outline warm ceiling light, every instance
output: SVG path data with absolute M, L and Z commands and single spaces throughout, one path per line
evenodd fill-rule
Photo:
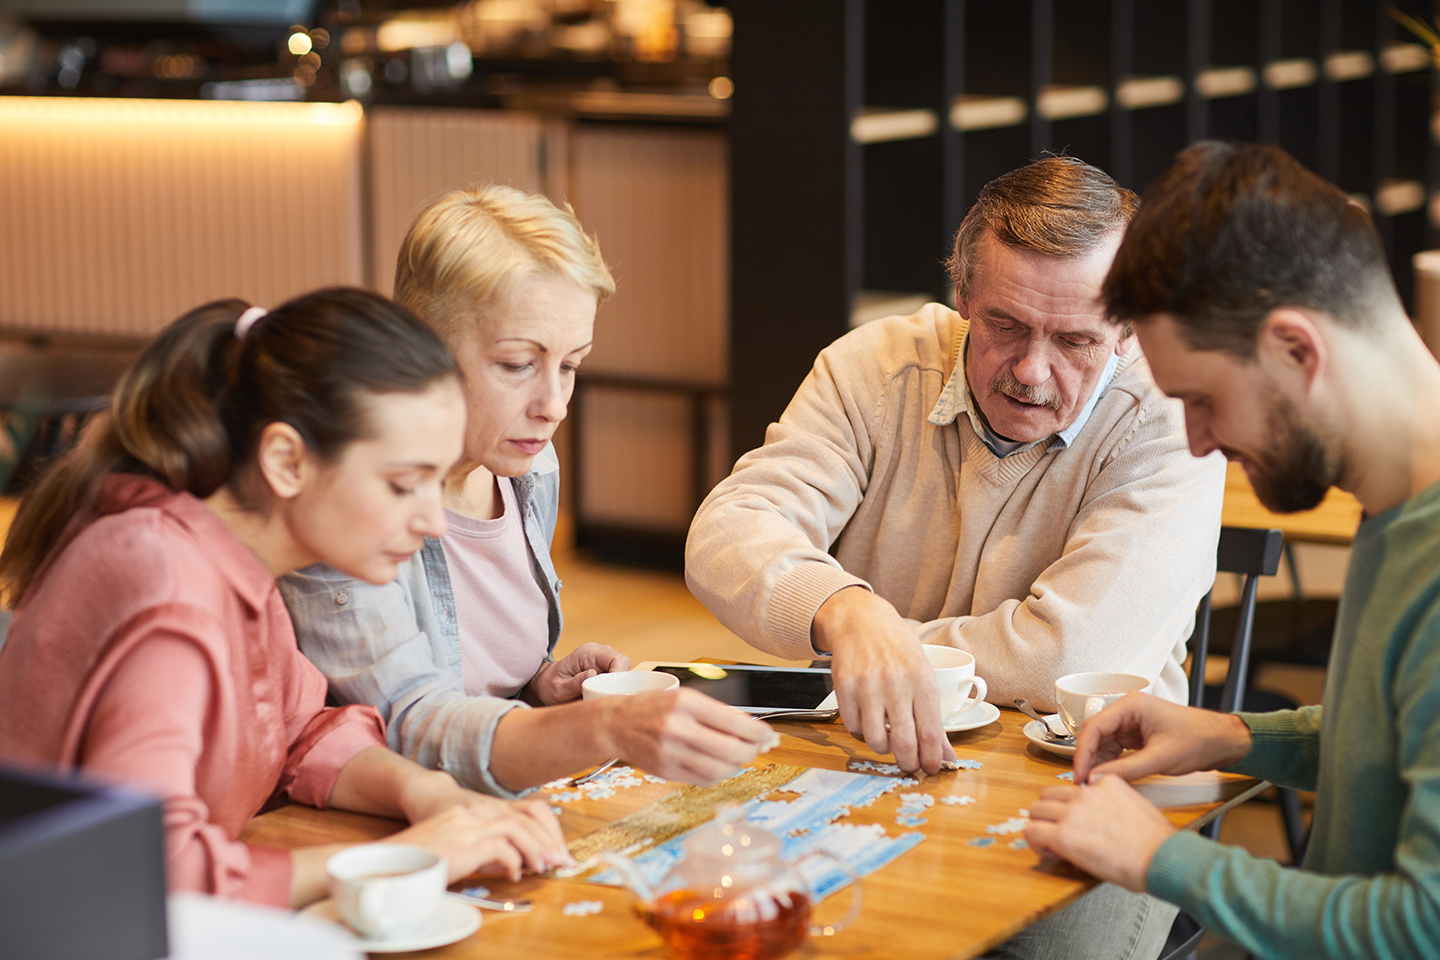
M 296 56 L 302 56 L 310 52 L 312 48 L 312 41 L 310 37 L 307 33 L 297 31 L 290 36 L 288 40 L 288 49 L 290 53 Z

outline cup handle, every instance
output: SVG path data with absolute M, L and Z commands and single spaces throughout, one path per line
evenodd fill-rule
M 384 908 L 384 892 L 379 884 L 371 883 L 363 885 L 359 891 L 357 905 L 359 915 L 365 920 L 366 925 L 377 931 L 382 937 L 388 934 L 393 926 Z
M 964 704 L 957 713 L 970 709 L 985 700 L 988 693 L 988 688 L 985 679 L 977 675 L 973 677 L 972 690 L 968 692 Z
M 833 852 L 823 849 L 815 849 L 803 855 L 795 862 L 796 866 L 807 859 L 814 857 L 826 857 L 836 862 L 851 879 L 852 898 L 849 909 L 844 917 L 836 923 L 822 924 L 811 924 L 809 932 L 813 936 L 831 936 L 841 931 L 853 923 L 860 913 L 862 902 L 862 890 L 860 884 L 860 876 L 846 860 Z M 809 884 L 801 874 L 801 879 L 809 890 L 813 902 L 815 898 L 813 889 L 809 889 Z

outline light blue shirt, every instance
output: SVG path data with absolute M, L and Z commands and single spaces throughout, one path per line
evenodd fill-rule
M 967 415 L 975 432 L 996 457 L 1002 459 L 1027 450 L 1046 439 L 1029 442 L 1007 440 L 998 436 L 983 419 L 970 391 L 965 373 L 964 363 L 968 348 L 968 335 L 960 350 L 955 368 L 927 419 L 933 425 L 946 426 L 953 422 L 962 410 Z M 1068 447 L 1083 427 L 1114 375 L 1120 356 L 1112 351 L 1106 366 L 1093 392 L 1077 417 L 1070 426 L 1048 438 L 1048 452 Z
M 401 564 L 396 580 L 381 586 L 358 581 L 320 563 L 280 577 L 279 586 L 293 620 L 301 650 L 328 678 L 331 696 L 342 703 L 368 703 L 378 708 L 386 723 L 389 747 L 427 767 L 446 771 L 465 787 L 507 798 L 517 796 L 497 782 L 489 770 L 495 730 L 506 711 L 526 706 L 515 699 L 465 695 L 461 645 L 449 570 L 440 540 L 428 537 L 420 552 Z M 563 624 L 558 597 L 561 585 L 549 557 L 559 504 L 559 465 L 552 446 L 545 447 L 528 472 L 512 481 L 533 563 L 532 572 L 549 606 L 549 649 L 552 653 Z

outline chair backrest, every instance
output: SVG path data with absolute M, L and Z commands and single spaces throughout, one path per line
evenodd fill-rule
M 1283 532 L 1277 529 L 1222 527 L 1217 548 L 1217 571 L 1243 575 L 1240 604 L 1227 674 L 1219 706 L 1221 712 L 1234 712 L 1241 707 L 1246 686 L 1259 576 L 1273 576 L 1278 570 L 1283 551 Z M 1197 609 L 1196 627 L 1190 642 L 1191 659 L 1190 702 L 1192 706 L 1203 706 L 1205 669 L 1208 650 L 1212 596 L 1208 591 Z

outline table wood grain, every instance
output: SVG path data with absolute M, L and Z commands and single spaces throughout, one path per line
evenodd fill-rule
M 977 955 L 1088 891 L 1096 881 L 1063 864 L 1041 862 L 1033 851 L 1009 847 L 1018 834 L 999 836 L 988 848 L 968 845 L 975 838 L 988 836 L 986 827 L 1014 817 L 1071 765 L 1031 744 L 1020 734 L 1026 718 L 1004 709 L 998 722 L 974 731 L 950 735 L 958 757 L 981 761 L 982 768 L 947 772 L 895 790 L 868 807 L 854 811 L 848 821 L 882 823 L 891 835 L 912 829 L 894 823 L 901 792 L 934 794 L 937 802 L 925 813 L 924 842 L 863 880 L 864 911 L 854 926 L 831 937 L 811 939 L 800 958 L 858 957 L 963 958 Z M 662 942 L 635 915 L 630 891 L 575 881 L 529 878 L 516 883 L 478 879 L 497 896 L 528 896 L 537 903 L 532 913 L 515 915 L 485 911 L 481 928 L 474 936 L 448 947 L 413 955 L 443 960 L 538 960 L 542 958 L 664 958 Z M 241 836 L 249 842 L 282 847 L 377 839 L 400 829 L 398 821 L 291 805 L 253 819 Z M 1195 825 L 1255 793 L 1264 785 L 1237 775 L 1210 773 L 1178 778 L 1153 778 L 1140 784 L 1178 826 Z M 781 724 L 781 745 L 757 761 L 842 770 L 855 760 L 888 762 L 848 734 L 842 725 Z M 611 798 L 563 802 L 560 820 L 568 838 L 577 838 L 660 798 L 677 784 L 649 784 L 616 790 Z M 817 920 L 837 919 L 847 907 L 851 893 L 842 890 L 817 908 Z M 562 915 L 563 904 L 581 900 L 600 900 L 603 912 L 582 918 Z M 974 804 L 946 805 L 940 798 L 953 794 L 974 797 Z
M 1320 505 L 1313 510 L 1292 514 L 1276 514 L 1261 505 L 1242 467 L 1235 461 L 1227 464 L 1226 483 L 1222 516 L 1222 525 L 1231 526 L 1282 530 L 1287 541 L 1349 546 L 1363 515 L 1363 507 L 1352 495 L 1332 487 Z

